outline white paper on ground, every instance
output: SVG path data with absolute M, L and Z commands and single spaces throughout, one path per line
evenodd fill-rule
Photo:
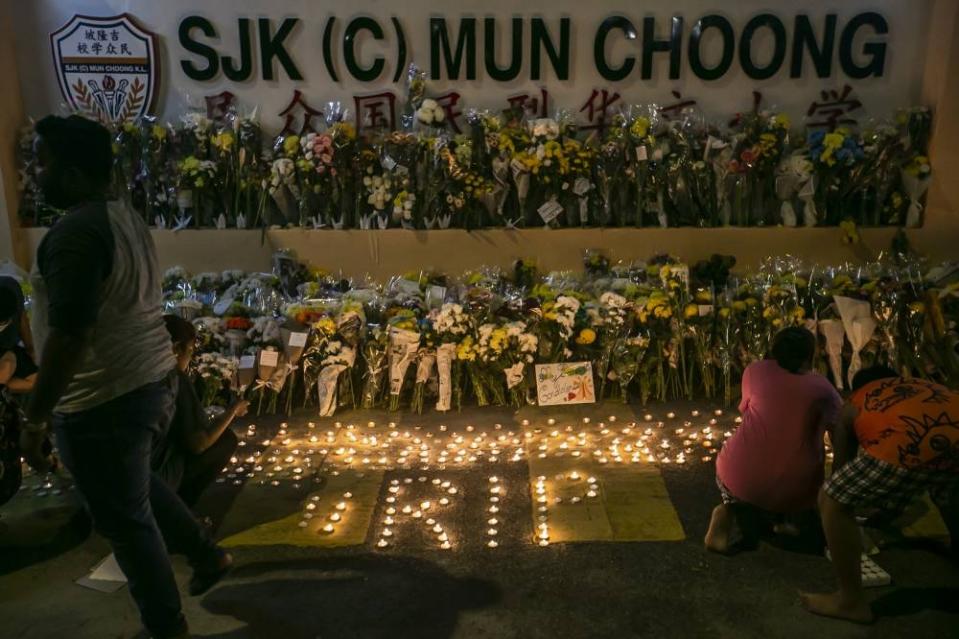
M 864 552 L 861 556 L 861 562 L 860 566 L 862 583 L 863 588 L 873 588 L 887 586 L 892 584 L 891 575 L 882 568 Z M 831 562 L 831 554 L 827 547 L 826 556 Z
M 76 584 L 97 591 L 107 593 L 112 593 L 118 591 L 126 585 L 127 581 L 122 571 L 116 561 L 115 556 L 111 553 L 92 568 L 90 573 L 75 581 Z

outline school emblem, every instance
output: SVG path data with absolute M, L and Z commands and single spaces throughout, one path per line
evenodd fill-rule
M 157 36 L 139 26 L 128 13 L 111 17 L 95 17 L 76 15 L 64 26 L 51 34 L 51 44 L 59 85 L 64 98 L 73 109 L 108 124 L 118 124 L 136 119 L 152 111 L 158 92 L 159 78 L 159 62 L 157 54 Z

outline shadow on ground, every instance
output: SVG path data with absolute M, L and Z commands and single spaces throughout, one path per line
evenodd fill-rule
M 54 508 L 39 509 L 28 518 L 20 518 L 8 523 L 3 518 L 3 512 L 0 510 L 0 575 L 10 574 L 32 565 L 48 561 L 63 555 L 82 544 L 90 535 L 92 527 L 91 522 L 79 505 L 65 505 Z
M 444 639 L 452 636 L 461 611 L 486 607 L 500 601 L 501 593 L 497 585 L 486 580 L 454 577 L 435 564 L 415 558 L 361 555 L 333 558 L 303 559 L 254 563 L 237 568 L 228 583 L 208 594 L 201 604 L 212 613 L 231 616 L 246 624 L 245 628 L 221 634 L 207 636 L 211 639 L 235 639 L 253 637 L 283 637 L 287 639 L 366 639 L 415 637 L 419 639 Z
M 930 610 L 955 614 L 959 614 L 959 588 L 938 587 L 920 588 L 899 588 L 872 601 L 872 609 L 877 618 L 884 617 L 899 617 L 917 614 L 926 610 Z

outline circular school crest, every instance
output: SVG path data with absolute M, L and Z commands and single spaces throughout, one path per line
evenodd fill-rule
M 152 110 L 158 93 L 159 78 L 159 61 L 157 55 L 157 36 L 139 26 L 128 13 L 110 17 L 96 17 L 77 15 L 50 36 L 54 62 L 61 91 L 68 104 L 77 111 L 108 124 L 115 124 L 137 119 Z

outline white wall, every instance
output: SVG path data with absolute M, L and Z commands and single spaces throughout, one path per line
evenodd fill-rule
M 791 81 L 788 71 L 793 19 L 797 13 L 808 13 L 818 26 L 829 11 L 839 13 L 839 31 L 852 15 L 865 11 L 879 11 L 889 23 L 885 77 L 849 81 L 865 106 L 859 120 L 870 114 L 885 117 L 893 108 L 918 102 L 926 51 L 925 44 L 930 0 L 761 1 L 658 0 L 646 2 L 584 2 L 580 0 L 464 0 L 439 4 L 433 0 L 357 0 L 349 3 L 309 0 L 24 0 L 9 3 L 16 36 L 16 48 L 26 114 L 36 117 L 55 110 L 62 101 L 55 78 L 48 36 L 76 13 L 103 16 L 127 12 L 161 36 L 162 90 L 157 110 L 163 118 L 173 118 L 191 104 L 202 105 L 202 97 L 229 88 L 249 107 L 258 105 L 266 127 L 276 129 L 280 121 L 276 114 L 288 103 L 294 88 L 300 88 L 314 107 L 336 99 L 351 106 L 352 95 L 390 89 L 402 97 L 403 85 L 391 83 L 396 42 L 389 28 L 389 17 L 396 15 L 402 22 L 413 58 L 423 67 L 429 66 L 429 16 L 442 15 L 455 25 L 459 17 L 466 15 L 478 17 L 478 67 L 482 69 L 482 17 L 495 16 L 501 25 L 499 49 L 508 43 L 509 17 L 543 16 L 558 34 L 558 16 L 572 17 L 571 79 L 561 83 L 549 74 L 543 83 L 529 81 L 528 54 L 519 80 L 501 84 L 487 79 L 453 84 L 464 96 L 465 106 L 503 108 L 506 96 L 545 85 L 556 99 L 555 105 L 578 110 L 594 87 L 609 86 L 623 94 L 625 102 L 668 102 L 675 88 L 717 116 L 748 108 L 753 88 L 763 91 L 767 104 L 800 115 L 823 88 L 838 88 L 847 81 L 834 57 L 833 78 L 817 79 L 807 58 L 805 77 Z M 220 32 L 221 49 L 237 56 L 236 18 L 243 18 L 299 16 L 301 24 L 288 41 L 290 51 L 305 77 L 303 82 L 293 82 L 281 74 L 276 81 L 253 80 L 237 86 L 220 75 L 218 80 L 200 83 L 188 79 L 180 67 L 180 60 L 191 56 L 178 43 L 177 28 L 183 16 L 198 14 L 210 19 Z M 721 13 L 730 19 L 737 33 L 750 17 L 766 10 L 780 17 L 788 28 L 787 61 L 780 73 L 765 82 L 747 78 L 736 61 L 725 77 L 709 83 L 697 79 L 689 69 L 686 50 L 691 24 L 705 13 Z M 637 75 L 613 86 L 598 75 L 593 62 L 593 36 L 604 17 L 619 13 L 631 18 L 642 33 L 642 18 L 655 15 L 660 38 L 665 36 L 669 19 L 674 13 L 685 17 L 682 76 L 678 82 L 667 79 L 667 54 L 657 54 L 654 78 L 644 82 Z M 341 83 L 331 82 L 322 62 L 322 34 L 328 16 L 336 15 L 340 31 L 347 19 L 362 14 L 376 16 L 386 28 L 386 43 L 367 42 L 363 48 L 367 61 L 379 51 L 387 58 L 387 72 L 379 83 L 344 82 L 341 40 L 336 43 Z M 629 53 L 641 58 L 639 45 L 616 35 L 608 57 L 617 62 Z M 430 89 L 439 93 L 450 86 L 439 82 Z M 528 29 L 524 46 L 529 47 Z

